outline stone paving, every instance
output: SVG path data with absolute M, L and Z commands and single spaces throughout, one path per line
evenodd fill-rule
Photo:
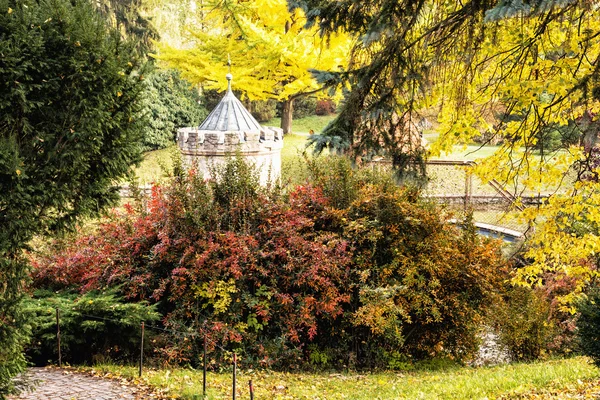
M 153 393 L 146 387 L 133 385 L 125 380 L 116 380 L 99 378 L 70 370 L 53 367 L 46 368 L 31 368 L 24 376 L 20 377 L 17 387 L 23 381 L 28 388 L 18 395 L 9 397 L 9 400 L 84 400 L 140 399 L 159 399 L 160 397 Z

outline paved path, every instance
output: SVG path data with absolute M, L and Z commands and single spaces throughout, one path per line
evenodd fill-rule
M 19 396 L 11 396 L 9 400 L 100 400 L 127 399 L 158 399 L 159 397 L 151 392 L 145 387 L 139 387 L 131 384 L 124 380 L 116 380 L 99 378 L 70 370 L 57 368 L 31 368 L 25 375 L 23 380 L 34 386 L 31 390 L 22 392 Z

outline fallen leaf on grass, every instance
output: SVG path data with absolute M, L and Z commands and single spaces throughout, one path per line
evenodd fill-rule
M 574 399 L 582 400 L 597 399 L 600 397 L 600 380 L 595 379 L 586 381 L 577 380 L 578 386 L 569 385 L 566 387 L 558 388 L 554 387 L 532 390 L 522 393 L 516 393 L 504 395 L 499 399 L 506 400 L 526 400 L 549 399 L 559 400 Z

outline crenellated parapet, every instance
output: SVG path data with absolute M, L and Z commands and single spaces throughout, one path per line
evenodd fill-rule
M 210 153 L 229 153 L 238 151 L 245 152 L 260 152 L 269 151 L 275 149 L 281 149 L 283 145 L 283 133 L 282 129 L 273 127 L 262 127 L 260 132 L 253 131 L 247 132 L 219 132 L 203 130 L 199 128 L 187 127 L 178 130 L 177 142 L 180 149 L 183 153 L 203 154 Z
M 254 164 L 260 171 L 262 185 L 277 179 L 281 176 L 281 150 L 283 146 L 283 131 L 279 128 L 261 126 L 234 95 L 231 89 L 231 74 L 227 74 L 227 78 L 229 82 L 227 93 L 220 102 L 199 127 L 186 127 L 178 130 L 177 142 L 185 163 L 189 166 L 194 165 L 203 173 L 206 178 L 210 178 L 210 171 L 212 166 L 226 162 L 227 158 L 237 154 Z

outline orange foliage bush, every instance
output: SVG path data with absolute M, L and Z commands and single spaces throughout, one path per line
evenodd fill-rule
M 477 236 L 471 226 L 461 230 L 449 224 L 440 209 L 418 198 L 415 192 L 395 185 L 376 175 L 356 172 L 344 161 L 321 168 L 312 168 L 312 180 L 286 194 L 256 186 L 251 170 L 236 160 L 216 180 L 208 182 L 193 173 L 180 172 L 169 185 L 155 187 L 145 212 L 126 211 L 105 221 L 95 234 L 84 236 L 35 260 L 34 283 L 39 287 L 85 291 L 116 286 L 130 301 L 147 300 L 157 303 L 166 328 L 195 332 L 197 341 L 166 340 L 161 351 L 172 362 L 196 361 L 202 336 L 207 335 L 211 351 L 220 346 L 240 352 L 246 364 L 290 368 L 311 360 L 311 354 L 325 351 L 336 365 L 386 366 L 388 354 L 395 352 L 413 358 L 448 356 L 458 359 L 469 358 L 477 348 L 476 332 L 504 277 L 505 265 L 497 243 Z

